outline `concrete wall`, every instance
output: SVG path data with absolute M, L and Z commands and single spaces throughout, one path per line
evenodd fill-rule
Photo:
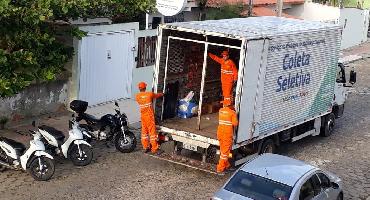
M 341 45 L 341 49 L 344 49 L 358 45 L 367 40 L 367 29 L 369 26 L 369 10 L 363 10 L 355 8 L 346 8 L 340 9 L 337 7 L 328 6 L 310 2 L 308 2 L 303 5 L 292 7 L 294 8 L 284 10 L 285 13 L 307 20 L 320 21 L 325 22 L 336 23 L 340 24 L 343 28 L 342 38 Z
M 340 10 L 340 17 L 339 22 L 342 27 L 343 27 L 342 40 L 341 49 L 344 49 L 358 45 L 367 40 L 367 29 L 369 26 L 369 10 L 364 10 L 353 8 L 345 8 Z
M 67 84 L 67 80 L 59 80 L 51 82 L 39 84 L 35 84 L 28 87 L 26 89 L 14 96 L 0 99 L 0 116 L 5 116 L 10 119 L 11 123 L 15 123 L 21 119 L 39 115 L 44 114 L 56 112 L 64 109 L 64 105 L 67 99 L 68 94 L 67 90 L 68 86 Z
M 316 3 L 309 2 L 302 5 L 297 5 L 289 9 L 284 10 L 285 13 L 298 17 L 302 19 L 316 21 L 331 21 L 339 19 L 340 15 L 340 9 L 337 7 L 328 6 Z

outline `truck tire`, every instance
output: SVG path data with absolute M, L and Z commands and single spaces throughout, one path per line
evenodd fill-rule
M 320 134 L 321 136 L 326 137 L 330 136 L 332 133 L 334 128 L 335 122 L 335 115 L 332 113 L 328 114 L 328 115 L 324 117 L 324 123 L 321 129 Z
M 259 151 L 258 154 L 269 153 L 276 153 L 276 146 L 273 140 L 274 139 L 269 138 L 267 139 L 265 139 L 262 143 L 260 149 L 259 147 Z

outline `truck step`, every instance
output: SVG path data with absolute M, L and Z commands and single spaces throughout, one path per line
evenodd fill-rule
M 161 155 L 145 154 L 147 155 L 155 158 L 184 166 L 202 171 L 213 174 L 220 175 L 224 175 L 228 173 L 229 172 L 221 173 L 217 173 L 215 170 L 217 165 L 209 163 L 204 163 L 198 160 L 192 159 L 177 155 L 172 154 L 162 153 Z

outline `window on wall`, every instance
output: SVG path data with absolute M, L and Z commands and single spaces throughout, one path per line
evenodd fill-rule
M 156 29 L 161 22 L 162 18 L 160 17 L 153 17 L 152 20 L 152 29 Z
M 138 47 L 137 64 L 137 68 L 149 66 L 154 64 L 155 62 L 155 52 L 156 48 L 157 36 L 151 36 L 147 37 L 139 37 L 138 40 Z

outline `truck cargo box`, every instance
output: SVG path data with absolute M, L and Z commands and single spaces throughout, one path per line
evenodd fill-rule
M 340 42 L 341 28 L 337 25 L 310 21 L 273 17 L 251 17 L 234 19 L 187 22 L 160 25 L 157 50 L 157 57 L 153 84 L 156 92 L 167 92 L 164 100 L 156 100 L 155 111 L 162 132 L 167 132 L 181 142 L 192 143 L 205 148 L 210 145 L 217 145 L 216 131 L 218 122 L 217 109 L 211 109 L 212 105 L 222 100 L 220 77 L 220 66 L 209 58 L 208 53 L 220 54 L 221 50 L 228 49 L 230 56 L 238 67 L 238 80 L 234 91 L 235 101 L 235 106 L 240 122 L 235 132 L 235 147 L 244 143 L 249 143 L 312 120 L 331 112 Z M 175 118 L 176 102 L 185 96 L 190 90 L 195 92 L 194 100 L 199 104 L 198 116 L 189 119 Z

